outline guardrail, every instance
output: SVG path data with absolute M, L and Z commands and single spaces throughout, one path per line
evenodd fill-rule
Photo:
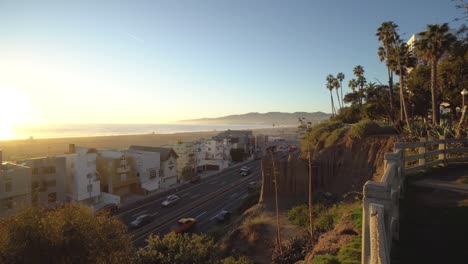
M 468 161 L 468 147 L 464 147 L 468 142 L 468 138 L 456 139 L 447 139 L 443 136 L 438 139 L 431 139 L 421 138 L 419 142 L 399 142 L 394 144 L 394 152 L 385 154 L 384 174 L 380 182 L 372 181 L 367 181 L 363 188 L 363 196 L 362 247 L 361 264 L 385 264 L 390 263 L 390 254 L 392 245 L 392 241 L 399 239 L 399 200 L 403 198 L 404 194 L 405 180 L 404 175 L 423 170 L 440 164 L 444 164 Z

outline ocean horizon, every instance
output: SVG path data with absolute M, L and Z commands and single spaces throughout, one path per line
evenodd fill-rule
M 259 129 L 266 128 L 272 128 L 271 125 L 237 124 L 152 124 L 50 124 L 46 125 L 17 126 L 12 129 L 11 137 L 0 140 L 11 140 L 51 138 L 87 137 L 104 136 L 129 135 L 154 134 L 168 134 L 188 132 L 223 131 L 230 129 L 231 130 Z

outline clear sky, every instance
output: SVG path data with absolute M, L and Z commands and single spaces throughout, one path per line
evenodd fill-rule
M 461 13 L 450 0 L 282 0 L 223 0 L 79 1 L 0 1 L 0 123 L 168 123 L 176 120 L 254 112 L 280 111 L 284 112 L 307 111 L 319 111 L 330 112 L 329 95 L 325 87 L 326 74 L 344 72 L 348 83 L 355 65 L 360 64 L 364 66 L 368 80 L 385 82 L 385 66 L 379 62 L 376 52 L 379 44 L 375 36 L 376 29 L 383 21 L 393 20 L 401 27 L 400 33 L 405 38 L 423 30 L 426 24 L 449 22 Z

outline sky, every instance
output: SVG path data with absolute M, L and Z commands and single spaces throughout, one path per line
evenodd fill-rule
M 425 28 L 427 24 L 450 22 L 461 13 L 450 0 L 302 0 L 232 0 L 70 1 L 0 1 L 0 123 L 7 124 L 34 123 L 170 123 L 178 120 L 255 112 L 279 111 L 283 112 L 316 111 L 331 112 L 329 93 L 325 86 L 327 74 L 345 73 L 345 85 L 351 77 L 353 67 L 359 64 L 365 67 L 367 80 L 375 82 L 386 80 L 386 69 L 376 55 L 379 44 L 375 36 L 376 30 L 383 21 L 392 20 L 400 26 L 400 35 L 406 39 Z

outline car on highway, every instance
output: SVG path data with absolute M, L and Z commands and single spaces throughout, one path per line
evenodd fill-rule
M 161 203 L 161 204 L 163 207 L 167 207 L 173 204 L 177 203 L 180 198 L 176 195 L 171 195 L 167 197 L 166 200 Z
M 116 204 L 112 203 L 109 203 L 105 204 L 98 209 L 97 208 L 96 214 L 103 214 L 112 215 L 116 214 L 118 210 L 118 206 Z
M 219 212 L 216 216 L 217 217 L 215 217 L 218 223 L 222 223 L 226 222 L 230 220 L 231 214 L 230 212 L 226 210 L 223 210 Z
M 249 182 L 249 184 L 247 188 L 249 189 L 247 190 L 253 190 L 257 189 L 258 185 L 258 182 L 256 181 L 251 181 L 253 182 Z
M 178 221 L 176 226 L 173 229 L 173 231 L 177 234 L 185 232 L 191 229 L 196 223 L 197 222 L 195 218 L 183 218 Z
M 241 171 L 241 176 L 246 176 L 250 174 L 250 168 L 246 166 L 245 166 L 241 168 L 240 173 Z
M 241 172 L 245 170 L 249 170 L 251 169 L 247 166 L 243 166 L 240 170 Z
M 191 177 L 190 182 L 193 183 L 197 183 L 201 181 L 201 179 L 200 175 L 195 175 Z
M 136 229 L 141 227 L 150 223 L 154 220 L 153 216 L 148 214 L 144 214 L 135 218 L 130 224 L 130 229 Z

